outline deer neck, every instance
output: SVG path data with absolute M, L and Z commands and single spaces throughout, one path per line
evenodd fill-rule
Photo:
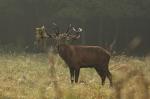
M 58 46 L 57 44 L 57 49 L 58 53 L 62 52 L 65 48 L 66 44 L 59 44 Z
M 67 46 L 66 44 L 61 44 L 57 46 L 57 51 L 60 57 L 61 56 L 63 58 L 67 57 L 66 56 Z

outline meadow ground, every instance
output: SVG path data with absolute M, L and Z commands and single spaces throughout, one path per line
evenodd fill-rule
M 85 69 L 81 69 L 80 76 L 80 82 L 77 84 L 70 84 L 70 77 L 68 68 L 58 55 L 55 55 L 51 53 L 47 54 L 43 54 L 11 53 L 7 54 L 2 52 L 0 55 L 0 99 L 148 99 L 150 96 L 150 57 L 128 57 L 124 55 L 116 56 L 112 57 L 110 63 L 109 67 L 111 72 L 113 76 L 113 80 L 114 84 L 113 87 L 109 87 L 109 82 L 107 78 L 104 86 L 101 86 L 101 80 L 98 75 L 94 69 L 87 68 Z

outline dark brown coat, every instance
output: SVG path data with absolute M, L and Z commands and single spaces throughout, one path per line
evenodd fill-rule
M 104 84 L 106 76 L 107 77 L 108 77 L 110 81 L 111 86 L 112 84 L 112 78 L 111 74 L 108 69 L 108 66 L 110 58 L 110 53 L 108 51 L 101 47 L 97 46 L 84 46 L 72 45 L 68 45 L 62 44 L 58 46 L 58 50 L 59 54 L 61 57 L 69 67 L 71 76 L 71 82 L 73 83 L 75 78 L 75 82 L 78 82 L 79 72 L 80 72 L 80 68 L 85 68 L 90 67 L 95 68 L 97 72 L 100 76 L 102 80 L 102 85 Z

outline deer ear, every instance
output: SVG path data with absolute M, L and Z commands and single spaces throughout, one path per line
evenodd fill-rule
M 76 36 L 76 39 L 79 39 L 80 38 L 80 34 Z
M 73 37 L 73 40 L 76 40 L 80 38 L 80 34 L 76 35 Z

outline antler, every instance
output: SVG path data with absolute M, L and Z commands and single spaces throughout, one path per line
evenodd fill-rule
M 48 34 L 49 38 L 53 38 L 54 39 L 59 40 L 65 37 L 64 34 L 65 33 L 60 33 L 59 30 L 59 28 L 56 23 L 52 23 L 53 27 L 54 25 L 53 29 L 55 29 L 55 32 L 51 34 Z
M 49 38 L 57 39 L 58 40 L 62 39 L 71 40 L 75 40 L 80 38 L 80 32 L 82 32 L 82 28 L 76 28 L 71 26 L 73 25 L 69 24 L 69 25 L 66 31 L 67 32 L 61 33 L 59 32 L 59 28 L 56 23 L 52 23 L 55 27 L 53 28 L 57 30 L 52 34 L 46 34 L 50 37 Z M 73 34 L 73 32 L 74 32 L 74 33 Z
M 80 32 L 82 32 L 82 28 L 77 28 L 77 29 L 74 27 L 72 27 L 72 30 L 77 34 L 69 34 L 68 40 L 73 39 L 75 40 L 80 38 Z

